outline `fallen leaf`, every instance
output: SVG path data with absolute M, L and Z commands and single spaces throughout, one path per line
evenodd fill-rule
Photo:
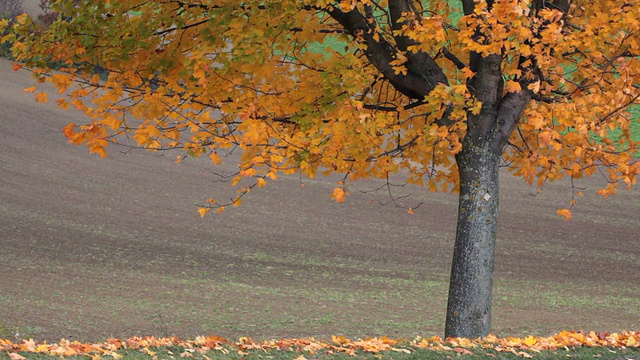
M 459 347 L 455 348 L 454 347 L 453 351 L 459 354 L 464 355 L 473 355 L 474 353 L 472 351 Z
M 332 341 L 337 344 L 340 345 L 347 343 L 349 341 L 343 336 L 338 336 L 332 335 Z M 338 189 L 337 187 L 336 189 Z

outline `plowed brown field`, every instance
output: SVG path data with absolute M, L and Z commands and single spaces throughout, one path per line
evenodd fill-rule
M 68 122 L 82 122 L 80 114 L 58 110 L 51 104 L 38 104 L 23 89 L 33 84 L 25 71 L 13 72 L 9 61 L 0 60 L 0 338 L 73 339 L 88 341 L 113 337 L 215 334 L 227 337 L 248 336 L 263 338 L 342 335 L 360 337 L 383 335 L 407 338 L 442 334 L 456 212 L 456 196 L 407 187 L 397 189 L 397 195 L 412 194 L 405 204 L 425 203 L 412 216 L 402 209 L 377 203 L 389 199 L 385 193 L 364 194 L 359 191 L 379 187 L 377 181 L 356 183 L 344 205 L 329 199 L 337 178 L 306 179 L 304 189 L 297 177 L 285 177 L 252 194 L 241 207 L 201 219 L 194 204 L 209 197 L 226 198 L 235 190 L 217 180 L 208 162 L 192 159 L 175 165 L 174 154 L 155 154 L 112 147 L 107 160 L 88 154 L 88 150 L 67 145 L 60 129 Z M 565 223 L 554 213 L 570 201 L 572 189 L 567 181 L 549 184 L 540 192 L 505 172 L 502 177 L 502 198 L 495 277 L 494 328 L 498 335 L 549 334 L 564 329 L 607 331 L 640 330 L 640 191 L 637 187 L 605 201 L 594 194 L 602 182 L 598 178 L 577 181 L 575 185 L 586 188 L 570 222 Z M 216 171 L 233 171 L 232 163 Z

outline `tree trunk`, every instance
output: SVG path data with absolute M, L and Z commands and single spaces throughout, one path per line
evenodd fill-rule
M 475 140 L 467 138 L 461 152 L 456 156 L 460 177 L 460 189 L 457 228 L 452 267 L 445 332 L 445 337 L 458 337 L 475 338 L 488 335 L 491 329 L 492 286 L 499 197 L 499 164 L 500 156 L 491 147 L 491 142 L 476 137 Z

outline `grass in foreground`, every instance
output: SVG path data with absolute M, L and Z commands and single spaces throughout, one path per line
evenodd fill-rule
M 565 358 L 584 359 L 640 359 L 640 332 L 604 333 L 563 332 L 549 337 L 500 338 L 490 335 L 484 338 L 473 340 L 457 338 L 443 339 L 437 337 L 427 338 L 417 338 L 411 341 L 397 340 L 385 337 L 360 340 L 350 340 L 340 336 L 333 336 L 331 342 L 312 339 L 286 339 L 256 342 L 249 338 L 241 338 L 236 343 L 217 336 L 198 337 L 194 340 L 184 341 L 177 338 L 134 337 L 126 340 L 110 339 L 103 343 L 90 344 L 63 340 L 56 344 L 38 343 L 32 340 L 23 340 L 17 343 L 0 339 L 0 359 L 6 355 L 10 360 L 67 358 L 160 359 L 192 358 L 197 359 L 317 359 L 369 358 L 418 359 L 446 359 L 454 357 L 478 357 L 504 359 L 526 358 L 549 359 Z

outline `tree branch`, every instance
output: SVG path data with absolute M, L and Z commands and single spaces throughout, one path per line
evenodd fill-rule
M 344 12 L 336 7 L 329 7 L 324 10 L 358 41 L 366 45 L 364 52 L 366 57 L 399 92 L 413 99 L 422 99 L 427 95 L 440 83 L 448 84 L 448 80 L 442 70 L 427 53 L 407 54 L 409 60 L 406 65 L 407 74 L 396 73 L 390 63 L 395 59 L 396 47 L 381 36 L 375 36 L 369 25 L 365 16 L 356 8 L 348 12 Z M 400 37 L 395 37 L 396 44 L 402 48 L 410 44 Z M 398 10 L 393 10 L 391 15 L 392 21 L 397 21 L 398 16 L 393 12 Z M 396 4 L 397 0 L 391 3 Z
M 446 48 L 442 48 L 442 53 L 446 59 L 447 59 L 454 63 L 459 70 L 460 70 L 466 67 L 466 64 L 463 62 L 454 54 Z
M 512 132 L 513 132 L 521 118 L 525 108 L 532 96 L 532 91 L 525 88 L 521 91 L 507 93 L 503 98 L 498 108 L 497 127 L 497 133 L 493 145 L 493 150 L 495 151 L 502 152 L 502 150 L 507 144 Z

